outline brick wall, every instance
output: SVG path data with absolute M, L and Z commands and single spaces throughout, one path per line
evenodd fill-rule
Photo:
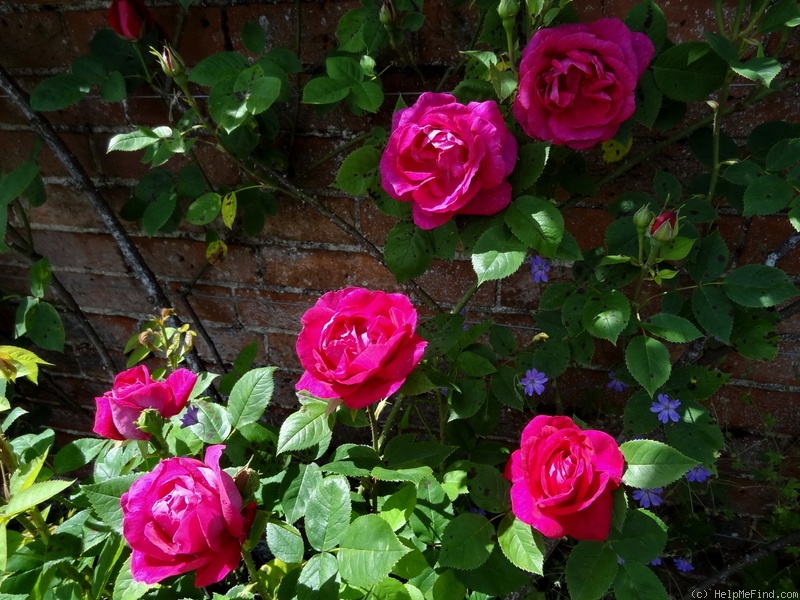
M 260 348 L 256 363 L 281 365 L 274 417 L 278 420 L 293 404 L 292 387 L 300 372 L 293 348 L 301 314 L 325 291 L 353 285 L 390 290 L 405 289 L 349 236 L 309 206 L 280 197 L 277 216 L 268 219 L 263 233 L 253 239 L 236 229 L 230 238 L 228 258 L 219 266 L 206 266 L 204 236 L 199 228 L 186 227 L 173 235 L 148 238 L 132 223 L 124 223 L 144 257 L 170 295 L 179 314 L 188 317 L 187 302 L 200 318 L 225 364 L 220 366 L 205 339 L 198 342 L 200 354 L 214 372 L 226 368 L 243 346 L 255 339 Z M 121 348 L 153 306 L 84 194 L 46 147 L 41 156 L 49 199 L 32 214 L 36 251 L 50 258 L 56 272 L 122 367 Z M 800 432 L 800 324 L 796 315 L 781 325 L 781 352 L 776 362 L 763 365 L 726 355 L 721 365 L 735 376 L 712 400 L 715 416 L 741 449 L 768 438 L 787 448 Z M 299 6 L 301 22 L 301 58 L 309 71 L 318 70 L 335 41 L 334 30 L 340 16 L 359 3 L 206 0 L 191 9 L 178 50 L 191 65 L 212 51 L 239 49 L 238 34 L 247 20 L 264 26 L 270 46 L 294 47 L 294 23 Z M 0 63 L 29 92 L 42 78 L 65 71 L 73 59 L 86 52 L 93 32 L 105 24 L 105 0 L 6 0 L 0 7 Z M 95 93 L 75 107 L 46 115 L 115 211 L 121 208 L 138 179 L 147 172 L 136 153 L 105 153 L 111 135 L 129 130 L 131 124 L 166 124 L 166 110 L 143 88 L 122 104 L 107 105 Z M 330 187 L 337 161 L 309 171 L 303 167 L 375 124 L 388 124 L 388 108 L 371 118 L 355 118 L 342 108 L 320 117 L 311 107 L 301 105 L 294 146 L 290 148 L 294 183 L 320 197 L 323 203 L 380 247 L 393 221 L 363 199 L 345 197 Z M 65 315 L 68 339 L 66 354 L 53 357 L 52 378 L 43 380 L 36 406 L 62 435 L 80 435 L 90 430 L 94 396 L 107 389 L 113 374 L 104 370 L 76 317 Z M 698 170 L 682 143 L 657 159 L 646 162 L 597 198 L 586 200 L 565 214 L 568 227 L 584 248 L 600 245 L 610 217 L 603 207 L 622 189 L 647 189 L 657 168 L 683 178 Z M 474 17 L 466 2 L 457 8 L 445 0 L 426 1 L 427 22 L 411 46 L 430 80 L 437 80 L 467 46 Z M 487 317 L 512 325 L 522 338 L 535 332 L 528 311 L 537 304 L 539 292 L 524 269 L 506 281 L 484 285 L 469 306 L 469 320 Z M 792 231 L 785 217 L 756 217 L 744 220 L 729 215 L 720 227 L 739 264 L 763 262 L 769 252 L 777 250 Z M 570 373 L 561 384 L 561 395 L 576 406 L 615 402 L 603 389 L 604 368 L 621 360 L 618 349 L 598 344 L 598 369 Z M 26 120 L 6 98 L 0 98 L 0 170 L 9 171 L 27 159 L 36 138 Z M 455 302 L 474 279 L 469 262 L 439 263 L 417 283 L 444 307 Z M 713 17 L 712 2 L 670 0 L 663 2 L 673 40 L 697 39 Z M 796 118 L 800 99 L 796 90 L 730 120 L 725 129 L 734 137 L 747 131 L 747 119 Z M 28 261 L 14 254 L 0 255 L 2 290 L 26 293 Z M 633 2 L 623 0 L 575 1 L 583 21 L 605 16 L 623 17 Z M 401 69 L 391 69 L 384 79 L 390 108 L 397 94 L 420 92 L 419 81 Z M 150 0 L 155 17 L 165 32 L 173 32 L 178 20 L 177 0 Z M 219 180 L 236 181 L 236 170 L 214 153 L 202 154 L 203 165 Z M 800 275 L 800 256 L 795 250 L 777 264 L 796 278 Z M 635 153 L 657 141 L 655 134 L 637 130 Z M 594 172 L 605 172 L 597 150 L 586 153 Z M 556 265 L 550 276 L 569 277 L 569 265 Z M 10 332 L 13 308 L 4 311 L 2 331 Z M 774 429 L 763 426 L 766 414 L 776 418 Z

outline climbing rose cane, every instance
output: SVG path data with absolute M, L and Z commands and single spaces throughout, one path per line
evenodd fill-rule
M 406 295 L 356 288 L 347 289 L 326 293 L 302 318 L 303 329 L 298 337 L 296 348 L 301 364 L 306 371 L 296 385 L 297 390 L 306 390 L 319 398 L 341 398 L 347 407 L 355 409 L 363 408 L 388 396 L 398 390 L 421 359 L 427 343 L 415 333 L 417 313 Z
M 617 19 L 602 19 L 588 24 L 569 24 L 537 31 L 523 51 L 519 71 L 519 91 L 513 107 L 514 116 L 528 136 L 578 150 L 589 148 L 614 136 L 622 122 L 631 117 L 635 109 L 634 92 L 638 82 L 654 54 L 654 47 L 645 34 L 631 32 L 623 22 Z
M 522 431 L 520 449 L 512 453 L 505 470 L 505 477 L 512 482 L 511 491 L 512 511 L 518 519 L 532 526 L 547 537 L 556 538 L 569 535 L 577 539 L 600 541 L 606 539 L 610 530 L 612 514 L 612 491 L 618 487 L 622 476 L 624 459 L 614 439 L 604 432 L 593 430 L 581 430 L 569 417 L 538 415 Z
M 219 462 L 224 446 L 216 445 L 207 448 L 204 462 L 191 458 L 171 458 L 161 461 L 153 471 L 136 480 L 120 500 L 123 514 L 123 535 L 132 549 L 131 570 L 134 580 L 152 584 L 168 577 L 194 571 L 196 587 L 208 586 L 221 580 L 239 565 L 242 547 L 254 518 L 256 505 L 252 502 L 243 507 L 243 501 L 232 477 L 220 468 Z
M 423 93 L 414 105 L 394 113 L 392 132 L 380 163 L 382 185 L 389 196 L 401 201 L 411 203 L 414 223 L 422 229 L 432 229 L 445 223 L 457 214 L 492 215 L 508 207 L 511 197 L 511 186 L 506 179 L 513 170 L 517 160 L 517 142 L 507 128 L 497 105 L 492 101 L 459 104 L 452 95 L 441 93 Z

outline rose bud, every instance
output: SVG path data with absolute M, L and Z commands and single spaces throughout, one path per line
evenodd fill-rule
M 110 27 L 120 36 L 130 41 L 135 41 L 141 39 L 149 28 L 154 24 L 153 18 L 143 0 L 113 0 L 107 14 L 107 19 Z
M 650 210 L 648 205 L 643 205 L 633 216 L 633 220 L 634 224 L 638 230 L 645 231 L 653 220 L 654 215 Z
M 393 26 L 397 20 L 397 14 L 391 0 L 385 0 L 381 5 L 379 12 L 379 22 L 385 26 Z
M 164 49 L 159 53 L 156 49 L 151 49 L 151 53 L 157 58 L 162 70 L 168 77 L 177 78 L 185 73 L 185 63 L 178 53 L 173 50 L 170 46 L 165 44 Z
M 679 227 L 678 218 L 678 213 L 675 211 L 667 211 L 654 218 L 650 226 L 649 234 L 655 240 L 662 243 L 670 241 L 677 237 Z
M 513 20 L 519 12 L 519 2 L 516 0 L 500 0 L 498 7 L 498 14 L 503 21 L 509 19 Z

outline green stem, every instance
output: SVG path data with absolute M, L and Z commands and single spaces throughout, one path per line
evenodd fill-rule
M 148 84 L 152 87 L 153 85 L 153 79 L 152 74 L 149 69 L 143 55 L 141 47 L 139 40 L 132 42 L 135 52 L 143 70 L 144 76 Z
M 379 454 L 379 441 L 378 424 L 372 406 L 369 406 L 365 409 L 368 415 L 370 426 L 372 441 L 372 446 L 376 453 Z
M 454 306 L 450 314 L 459 314 L 465 307 L 478 290 L 480 283 L 476 280 Z
M 382 430 L 378 438 L 377 446 L 378 446 L 377 452 L 380 455 L 386 442 L 386 439 L 390 431 L 393 424 L 400 412 L 402 396 L 398 396 L 394 403 L 388 416 L 385 422 Z
M 445 429 L 447 421 L 448 406 L 451 392 L 453 391 L 449 390 L 447 395 L 441 395 L 439 402 L 439 440 L 441 444 L 445 444 L 446 438 L 445 433 Z
M 338 147 L 304 169 L 309 172 L 312 171 L 321 165 L 334 158 L 346 150 L 354 146 L 369 137 L 373 133 L 369 131 L 361 134 L 353 138 L 344 144 Z
M 722 116 L 725 99 L 727 98 L 729 87 L 730 76 L 728 74 L 719 94 L 719 102 L 715 105 L 712 104 L 713 111 L 712 142 L 712 164 L 707 199 L 708 203 L 713 203 L 714 194 L 718 182 L 720 171 L 720 149 L 721 127 Z
M 271 600 L 271 596 L 263 581 L 260 576 L 260 572 L 255 565 L 249 550 L 243 549 L 242 556 L 246 565 L 251 578 L 255 584 L 257 589 L 263 600 Z
M 511 70 L 516 76 L 515 53 L 514 26 L 516 22 L 514 18 L 509 19 L 503 19 L 503 26 L 505 30 L 509 61 L 511 68 Z

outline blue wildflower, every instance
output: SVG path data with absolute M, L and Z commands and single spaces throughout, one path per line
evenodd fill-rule
M 689 559 L 681 558 L 675 558 L 674 562 L 677 569 L 682 572 L 689 572 L 695 570 Z
M 694 482 L 701 483 L 705 481 L 712 476 L 712 473 L 701 465 L 697 465 L 691 469 L 686 473 L 686 479 L 690 482 Z
M 530 259 L 530 263 L 531 275 L 534 283 L 541 283 L 549 281 L 547 273 L 551 270 L 551 265 L 549 260 L 539 255 L 533 255 Z
M 618 555 L 617 557 L 617 561 L 619 565 L 621 565 L 625 564 L 626 561 L 622 557 Z
M 617 392 L 621 392 L 630 386 L 615 377 L 615 371 L 611 371 L 607 374 L 610 380 L 607 384 L 606 387 L 611 389 Z
M 640 489 L 633 492 L 633 498 L 638 501 L 641 507 L 648 508 L 661 505 L 663 501 L 660 495 L 663 491 L 663 488 L 644 489 Z
M 520 382 L 523 387 L 525 392 L 528 396 L 539 395 L 543 393 L 545 388 L 544 384 L 549 381 L 545 374 L 535 369 L 531 369 L 526 372 L 526 376 L 522 378 Z
M 199 406 L 189 406 L 184 414 L 181 418 L 181 423 L 180 427 L 185 428 L 195 424 L 199 422 L 198 420 Z
M 670 398 L 667 394 L 659 394 L 656 402 L 653 402 L 650 409 L 651 412 L 658 413 L 658 420 L 666 425 L 670 421 L 677 422 L 681 419 L 676 410 L 681 404 L 679 400 Z
M 662 559 L 660 556 L 655 558 L 651 561 L 645 564 L 647 564 L 651 566 L 660 566 L 662 563 Z

